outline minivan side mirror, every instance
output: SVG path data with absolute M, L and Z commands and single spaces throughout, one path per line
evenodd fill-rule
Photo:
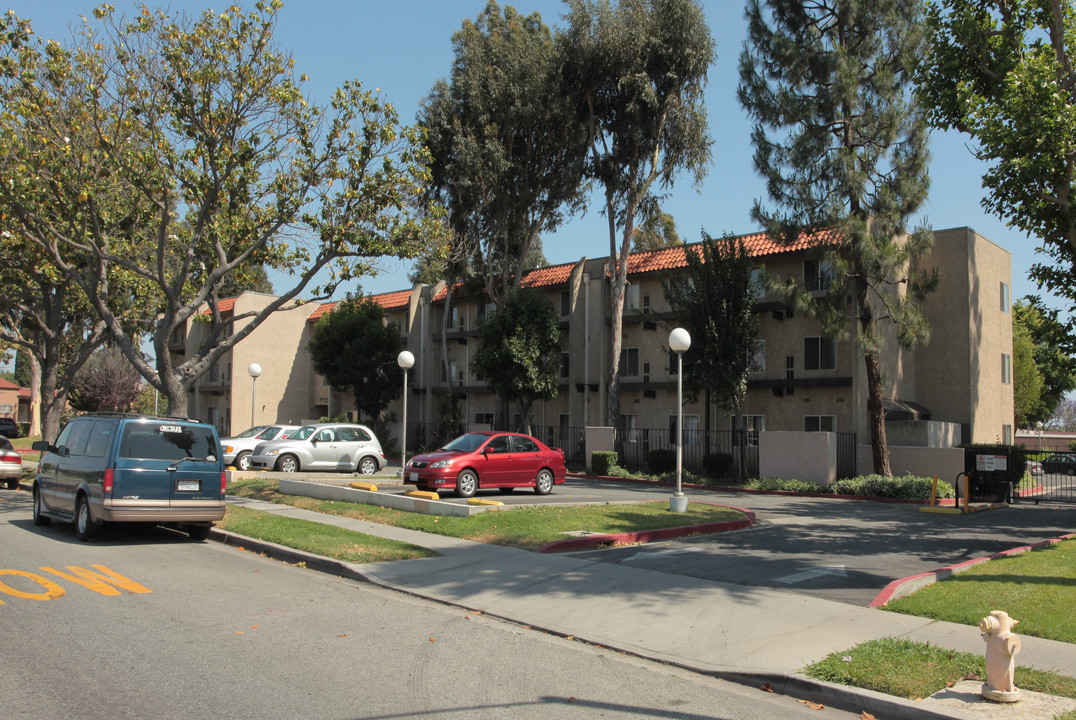
M 32 450 L 40 452 L 52 452 L 54 453 L 58 452 L 58 448 L 44 440 L 33 441 L 31 446 Z

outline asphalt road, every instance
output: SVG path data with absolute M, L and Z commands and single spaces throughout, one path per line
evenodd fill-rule
M 0 490 L 0 626 L 5 631 L 0 661 L 0 716 L 14 720 L 149 718 L 164 720 L 339 718 L 542 718 L 725 718 L 752 719 L 819 717 L 817 712 L 789 697 L 773 695 L 541 633 L 474 613 L 282 563 L 217 543 L 193 543 L 181 534 L 157 528 L 113 527 L 98 542 L 79 543 L 68 525 L 33 527 L 28 493 Z M 829 708 L 826 717 L 854 717 Z

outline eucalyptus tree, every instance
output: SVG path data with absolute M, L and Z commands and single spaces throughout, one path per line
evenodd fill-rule
M 171 414 L 186 414 L 187 391 L 201 374 L 276 311 L 292 304 L 305 292 L 327 297 L 340 282 L 374 271 L 380 256 L 414 257 L 425 241 L 442 233 L 436 211 L 420 201 L 429 165 L 417 130 L 400 125 L 394 108 L 356 82 L 344 83 L 327 106 L 312 105 L 304 95 L 305 76 L 295 74 L 293 59 L 272 42 L 280 1 L 256 3 L 249 13 L 237 7 L 176 19 L 143 6 L 134 18 L 116 18 L 110 5 L 101 6 L 67 45 L 34 36 L 29 22 L 10 13 L 0 18 L 0 205 L 6 229 L 33 242 L 66 279 L 77 285 L 116 343 L 141 374 L 167 397 Z M 293 284 L 260 311 L 227 318 L 218 302 L 229 275 L 255 264 L 287 272 Z M 158 316 L 150 331 L 157 367 L 151 367 L 141 352 L 139 338 L 126 330 L 109 275 L 119 267 L 141 295 L 152 295 Z M 169 340 L 195 317 L 205 317 L 204 341 L 175 365 L 168 350 Z
M 628 265 L 636 216 L 653 209 L 681 171 L 689 172 L 698 186 L 709 167 L 711 144 L 703 96 L 708 70 L 715 58 L 715 46 L 701 8 L 694 0 L 621 0 L 614 6 L 607 0 L 569 0 L 569 26 L 560 40 L 566 57 L 565 76 L 588 126 L 589 157 L 588 176 L 600 184 L 609 233 L 611 327 L 610 368 L 607 421 L 615 426 L 619 417 L 619 367 Z
M 984 208 L 1039 241 L 1050 261 L 1034 265 L 1031 276 L 1076 308 L 1076 80 L 1073 57 L 1076 34 L 1076 10 L 1070 0 L 938 0 L 927 5 L 931 38 L 919 69 L 920 95 L 934 126 L 967 134 L 974 140 L 973 153 L 989 165 L 983 176 Z
M 501 7 L 491 0 L 475 21 L 466 20 L 453 37 L 455 57 L 449 79 L 437 82 L 423 103 L 418 117 L 432 155 L 430 194 L 447 209 L 456 245 L 449 283 L 467 272 L 482 278 L 490 299 L 500 308 L 508 294 L 518 288 L 542 233 L 557 229 L 566 215 L 582 208 L 586 129 L 578 118 L 564 88 L 561 56 L 539 14 L 521 15 L 511 6 Z
M 633 229 L 632 252 L 643 252 L 681 245 L 682 242 L 676 229 L 675 221 L 672 215 L 663 211 L 659 207 L 655 207 L 650 213 L 645 216 L 641 225 Z
M 854 335 L 865 366 L 868 416 L 875 473 L 891 476 L 884 420 L 882 355 L 886 325 L 894 325 L 899 343 L 910 346 L 929 339 L 929 327 L 916 301 L 933 287 L 937 277 L 915 277 L 914 265 L 932 246 L 933 234 L 922 226 L 907 234 L 908 218 L 921 207 L 928 190 L 927 122 L 913 100 L 911 65 L 924 50 L 923 10 L 918 0 L 820 0 L 808 4 L 793 0 L 747 0 L 748 36 L 740 61 L 739 101 L 756 123 L 752 135 L 755 168 L 766 181 L 770 199 L 779 209 L 769 211 L 757 200 L 751 216 L 783 243 L 809 237 L 819 241 L 817 252 L 830 269 L 820 287 L 808 288 L 791 281 L 784 292 L 820 321 L 824 333 L 835 340 Z

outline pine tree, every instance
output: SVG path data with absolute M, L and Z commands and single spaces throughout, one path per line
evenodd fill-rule
M 884 338 L 883 322 L 894 322 L 898 341 L 906 347 L 929 340 L 929 328 L 916 303 L 936 282 L 936 277 L 913 277 L 915 260 L 930 251 L 934 236 L 923 226 L 907 234 L 908 217 L 918 209 L 927 196 L 927 124 L 914 104 L 910 67 L 923 48 L 922 5 L 916 0 L 822 0 L 808 4 L 792 0 L 764 0 L 747 0 L 748 38 L 740 60 L 739 100 L 754 120 L 755 167 L 767 182 L 770 199 L 780 210 L 767 210 L 757 201 L 751 215 L 780 241 L 789 242 L 805 236 L 837 238 L 817 251 L 832 269 L 824 294 L 812 293 L 792 282 L 784 285 L 784 295 L 821 321 L 823 332 L 834 340 L 855 336 L 865 364 L 874 472 L 891 476 L 884 422 L 882 356 Z

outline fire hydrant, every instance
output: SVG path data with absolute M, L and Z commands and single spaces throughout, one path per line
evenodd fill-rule
M 998 702 L 1011 703 L 1020 700 L 1020 690 L 1014 685 L 1015 655 L 1019 653 L 1021 646 L 1020 638 L 1011 631 L 1020 622 L 1012 618 L 1004 611 L 995 610 L 987 617 L 980 620 L 979 627 L 983 638 L 986 643 L 985 660 L 987 680 L 982 686 L 981 693 L 984 698 Z

